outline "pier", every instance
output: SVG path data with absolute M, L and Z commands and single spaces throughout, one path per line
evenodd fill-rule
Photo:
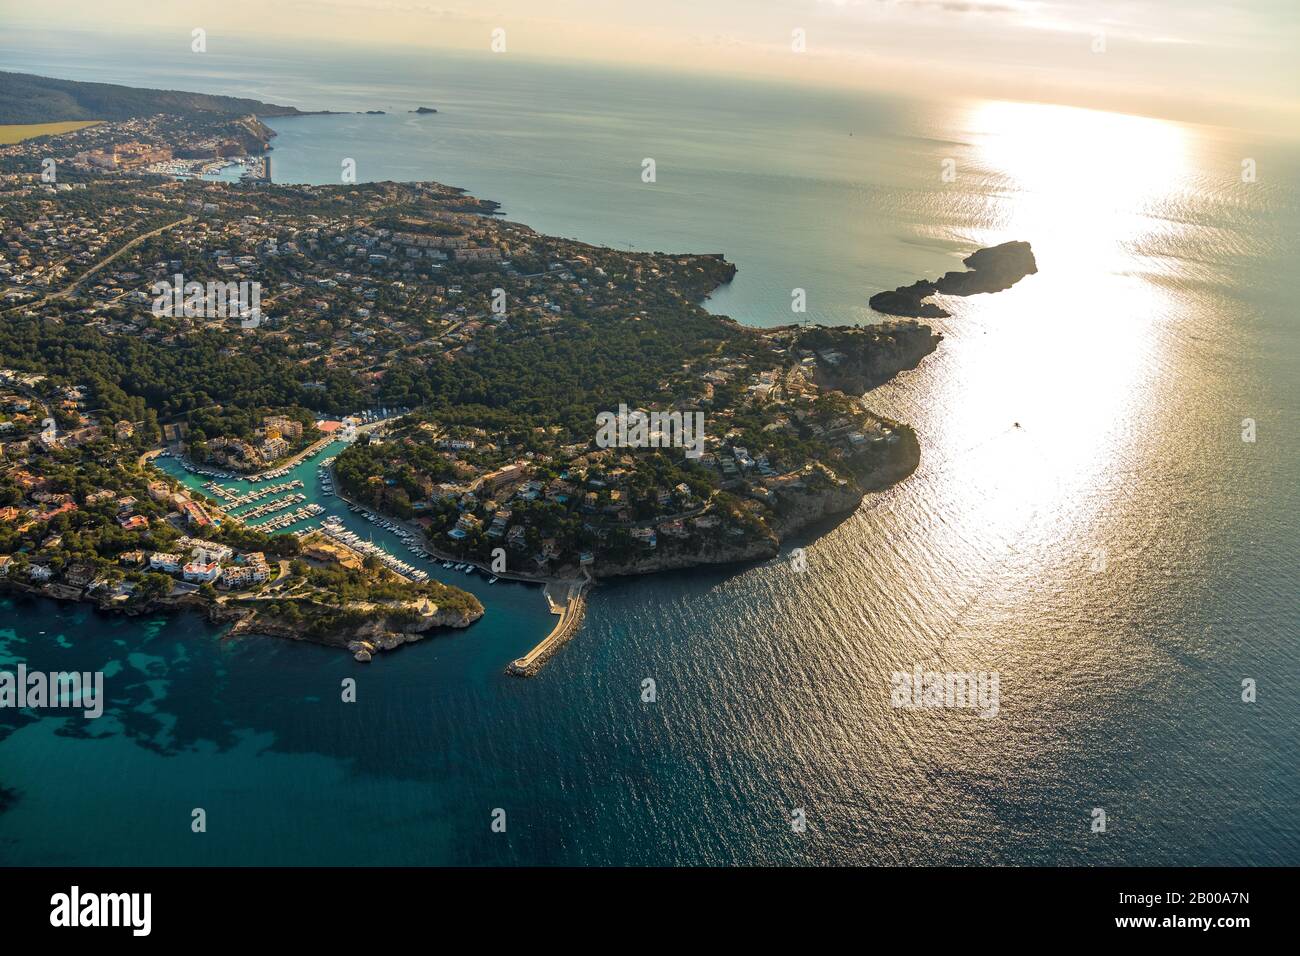
M 549 634 L 527 654 L 515 660 L 507 667 L 506 672 L 515 676 L 526 677 L 535 676 L 554 653 L 571 638 L 581 620 L 585 607 L 585 592 L 590 580 L 585 579 L 566 583 L 556 582 L 548 583 L 544 590 L 551 611 L 559 616 L 557 623 Z M 563 601 L 558 601 L 551 590 L 563 591 Z

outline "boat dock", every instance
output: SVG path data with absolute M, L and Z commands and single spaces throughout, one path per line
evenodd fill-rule
M 341 542 L 363 556 L 374 556 L 392 572 L 411 581 L 421 583 L 428 580 L 428 573 L 398 559 L 380 546 L 368 541 L 362 540 L 359 535 L 346 529 L 339 516 L 335 515 L 323 520 L 319 530 L 337 542 Z
M 553 582 L 546 585 L 544 592 L 551 611 L 560 617 L 550 633 L 526 655 L 513 661 L 505 671 L 515 676 L 528 677 L 535 676 L 546 662 L 576 631 L 585 609 L 585 592 L 590 582 L 586 579 L 567 583 Z M 557 601 L 557 594 L 552 591 L 557 592 L 562 599 Z

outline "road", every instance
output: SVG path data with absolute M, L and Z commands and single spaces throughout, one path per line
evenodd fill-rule
M 193 222 L 194 216 L 186 216 L 180 219 L 140 235 L 129 241 L 113 253 L 101 260 L 79 276 L 73 283 L 61 291 L 48 294 L 39 300 L 14 307 L 6 311 L 13 311 L 41 306 L 55 299 L 65 298 L 72 294 L 78 287 L 94 274 L 131 249 L 148 239 L 158 235 L 176 226 Z

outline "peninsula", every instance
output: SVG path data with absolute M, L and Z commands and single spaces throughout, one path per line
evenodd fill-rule
M 310 512 L 287 486 L 271 501 L 211 487 L 215 499 L 190 493 L 135 460 L 162 449 L 214 474 L 273 473 L 334 433 L 350 409 L 381 407 L 407 410 L 379 432 L 359 431 L 333 464 L 332 479 L 352 507 L 390 518 L 440 559 L 554 584 L 772 558 L 790 536 L 855 510 L 865 494 L 904 479 L 919 463 L 920 443 L 910 426 L 870 411 L 861 396 L 923 360 L 942 337 L 913 319 L 862 327 L 746 328 L 699 305 L 736 270 L 718 254 L 638 253 L 546 236 L 496 215 L 497 204 L 436 183 L 362 183 L 327 186 L 274 185 L 259 175 L 235 183 L 176 178 L 173 158 L 210 150 L 235 156 L 264 147 L 259 117 L 241 102 L 203 111 L 181 94 L 161 93 L 156 112 L 0 148 L 0 314 L 0 453 L 0 557 L 12 585 L 128 611 L 197 604 L 239 628 L 345 646 L 361 659 L 442 626 L 464 627 L 484 612 L 473 596 L 434 581 L 396 579 L 363 555 L 348 555 L 312 531 Z M 150 92 L 49 80 L 77 103 L 104 103 L 104 116 L 147 109 Z M 944 288 L 986 289 L 1008 280 L 1004 254 L 969 257 L 978 280 L 941 279 Z M 261 290 L 256 323 L 212 297 L 225 284 Z M 570 612 L 540 655 L 520 660 L 531 671 L 577 624 Z M 601 431 L 616 412 L 633 426 Z M 58 177 L 41 176 L 52 157 Z
M 65 80 L 20 73 L 0 71 L 0 124 L 46 123 L 77 120 L 122 121 L 161 114 L 197 119 L 244 116 L 253 114 L 265 117 L 308 115 L 294 107 L 276 105 L 245 98 L 168 90 L 142 89 L 113 84 Z

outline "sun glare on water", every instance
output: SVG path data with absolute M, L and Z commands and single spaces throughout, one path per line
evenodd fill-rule
M 991 439 L 952 473 L 964 483 L 975 523 L 1010 538 L 1022 532 L 1031 513 L 1050 516 L 1045 533 L 1058 540 L 1072 534 L 1088 537 L 1099 530 L 1087 527 L 1123 484 L 1122 475 L 1146 467 L 1165 394 L 1175 377 L 1158 348 L 1158 334 L 1185 306 L 1168 285 L 1150 278 L 1171 269 L 1168 258 L 1153 259 L 1143 248 L 1177 249 L 1193 177 L 1187 128 L 1153 119 L 1056 106 L 989 101 L 974 108 L 961 120 L 969 154 L 961 161 L 980 209 L 976 234 L 956 236 L 975 247 L 1017 239 L 1031 242 L 1040 271 L 1001 293 L 940 301 L 955 315 L 949 332 L 962 352 L 958 400 L 951 401 L 949 447 Z
M 1188 129 L 1172 122 L 1058 106 L 993 102 L 977 107 L 966 120 L 974 168 L 984 179 L 991 230 L 1031 240 L 1038 256 L 1051 263 L 1050 281 L 1130 274 L 1138 265 L 1134 250 L 1156 233 L 1178 229 L 1172 218 L 1182 205 L 1193 182 Z

